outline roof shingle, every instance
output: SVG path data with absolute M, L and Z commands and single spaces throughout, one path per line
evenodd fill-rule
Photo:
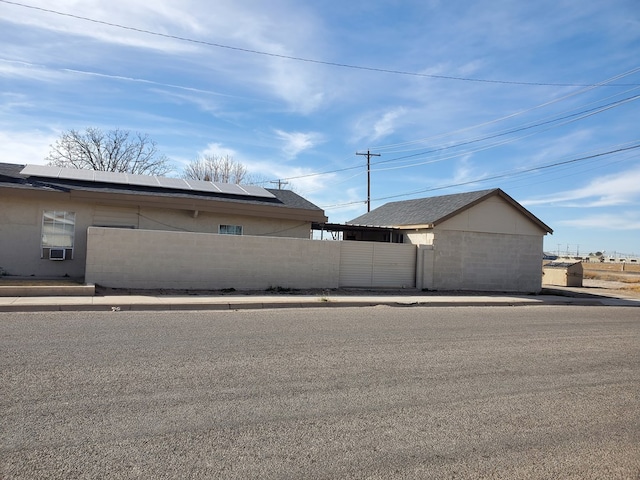
M 436 223 L 440 220 L 448 217 L 460 210 L 471 205 L 499 189 L 489 189 L 480 191 L 432 197 L 387 203 L 376 209 L 347 222 L 347 224 L 377 226 L 422 225 Z
M 417 199 L 387 203 L 365 214 L 346 222 L 347 225 L 371 226 L 380 227 L 393 227 L 415 225 L 429 225 L 434 226 L 473 206 L 489 197 L 497 195 L 504 199 L 544 230 L 551 233 L 551 229 L 521 205 L 500 189 L 490 189 L 463 193 Z

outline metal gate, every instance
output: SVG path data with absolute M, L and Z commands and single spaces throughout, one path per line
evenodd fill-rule
M 417 250 L 416 245 L 374 242 L 341 241 L 339 287 L 377 287 L 400 288 L 414 288 L 416 284 L 416 254 Z

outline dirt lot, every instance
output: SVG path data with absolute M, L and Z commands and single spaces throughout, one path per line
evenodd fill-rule
M 633 273 L 640 274 L 640 264 L 636 264 L 623 262 L 618 264 L 608 263 L 583 263 L 583 269 L 586 271 L 600 272 L 629 273 Z
M 611 290 L 617 290 L 627 295 L 640 296 L 640 265 L 624 264 L 620 265 L 614 264 L 597 264 L 583 263 L 583 284 L 585 288 L 599 288 Z

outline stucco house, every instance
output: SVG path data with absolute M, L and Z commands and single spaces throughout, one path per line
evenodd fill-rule
M 309 239 L 312 222 L 326 222 L 324 211 L 292 191 L 171 178 L 61 168 L 47 166 L 0 163 L 0 273 L 22 276 L 84 276 L 87 251 L 87 230 L 91 227 L 115 227 L 127 229 L 152 230 Z M 117 253 L 118 245 L 112 245 L 113 253 Z
M 498 188 L 493 189 L 388 203 L 347 222 L 342 228 L 344 239 L 406 243 L 428 247 L 424 261 L 430 263 L 423 270 L 427 277 L 417 281 L 425 288 L 440 290 L 493 290 L 535 292 L 541 289 L 543 246 L 543 236 L 552 233 L 552 229 L 503 191 Z

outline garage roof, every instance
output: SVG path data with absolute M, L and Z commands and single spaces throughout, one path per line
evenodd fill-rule
M 432 227 L 493 196 L 498 196 L 505 200 L 545 231 L 552 234 L 552 229 L 545 224 L 530 212 L 499 188 L 417 199 L 387 203 L 378 208 L 347 222 L 346 225 L 354 225 L 383 227 L 419 225 L 428 225 Z

